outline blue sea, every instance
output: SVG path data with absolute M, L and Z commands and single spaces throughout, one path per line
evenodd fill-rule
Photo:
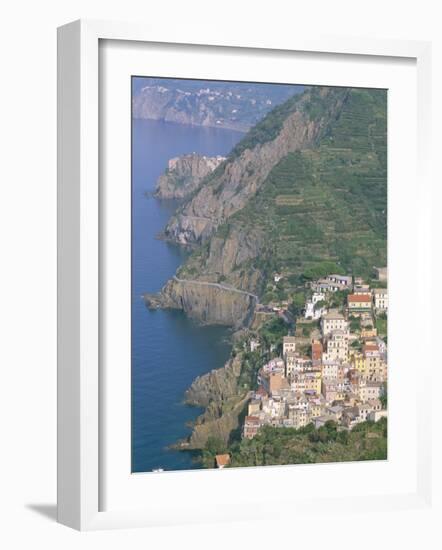
M 154 190 L 156 181 L 171 157 L 194 152 L 207 155 L 227 154 L 242 137 L 242 133 L 216 128 L 205 128 L 157 121 L 133 120 L 132 133 L 132 472 L 146 472 L 159 468 L 166 470 L 192 469 L 199 466 L 192 461 L 191 453 L 170 450 L 166 448 L 191 432 L 186 423 L 195 419 L 202 411 L 183 404 L 184 392 L 197 376 L 224 365 L 230 353 L 229 332 L 223 327 L 200 327 L 178 311 L 148 311 L 142 299 L 142 293 L 159 291 L 185 259 L 186 251 L 176 246 L 156 238 L 178 205 L 175 201 L 162 201 L 145 195 Z

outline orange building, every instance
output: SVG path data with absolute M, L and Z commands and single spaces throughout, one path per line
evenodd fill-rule
M 312 343 L 312 361 L 318 361 L 322 359 L 323 347 L 321 342 L 315 339 Z

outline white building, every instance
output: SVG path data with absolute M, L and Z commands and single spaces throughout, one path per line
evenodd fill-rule
M 323 361 L 321 366 L 322 372 L 322 376 L 323 378 L 334 379 L 338 377 L 339 369 L 339 364 L 335 361 Z
M 379 311 L 388 311 L 388 290 L 386 289 L 380 288 L 378 289 L 374 289 L 373 292 L 374 301 L 375 309 Z
M 325 300 L 325 295 L 318 292 L 314 292 L 310 301 L 307 301 L 305 307 L 305 319 L 311 319 L 315 320 L 320 319 L 323 315 L 327 313 L 326 307 L 315 307 L 318 303 Z
M 287 336 L 283 337 L 283 356 L 285 357 L 288 352 L 295 352 L 296 348 L 296 344 L 295 337 L 293 336 Z
M 325 337 L 331 334 L 333 331 L 338 330 L 347 331 L 348 327 L 348 324 L 343 315 L 339 313 L 334 313 L 330 312 L 323 316 L 321 320 L 321 326 L 322 332 Z
M 349 347 L 348 345 L 349 335 L 348 331 L 338 330 L 334 330 L 329 336 L 326 343 L 326 351 L 324 352 L 322 357 L 323 361 L 331 362 L 336 361 L 343 361 L 347 360 L 348 356 L 348 351 Z

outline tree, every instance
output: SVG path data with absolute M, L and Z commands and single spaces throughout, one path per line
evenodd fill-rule
M 387 409 L 388 401 L 387 382 L 384 382 L 382 389 L 382 393 L 381 394 L 380 399 L 382 406 L 383 409 Z
M 303 309 L 305 304 L 305 293 L 301 292 L 298 292 L 292 295 L 292 302 L 290 305 L 289 309 L 292 314 L 296 317 L 301 315 Z

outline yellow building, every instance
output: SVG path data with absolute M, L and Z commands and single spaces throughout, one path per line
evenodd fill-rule
M 377 329 L 375 328 L 368 329 L 366 328 L 362 328 L 361 333 L 361 338 L 373 338 L 377 336 Z
M 295 391 L 300 392 L 311 391 L 315 391 L 318 395 L 321 393 L 321 389 L 322 377 L 321 372 L 317 371 L 311 371 L 299 374 L 295 376 L 294 380 L 291 385 L 291 388 Z
M 352 366 L 355 369 L 363 376 L 366 376 L 366 363 L 364 354 L 360 352 L 355 352 L 353 355 L 351 360 Z

